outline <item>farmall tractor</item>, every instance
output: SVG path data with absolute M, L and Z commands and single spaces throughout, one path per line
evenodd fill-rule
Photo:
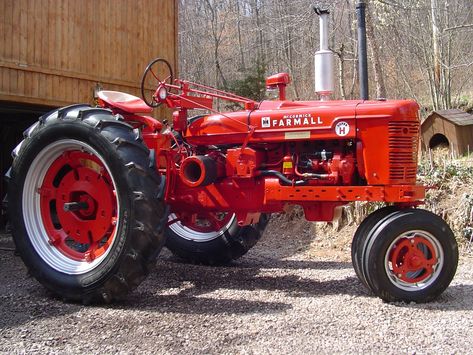
M 352 264 L 361 282 L 382 300 L 424 302 L 434 299 L 447 288 L 455 273 L 458 259 L 458 248 L 452 231 L 440 217 L 418 208 L 424 199 L 426 187 L 416 183 L 419 130 L 418 105 L 410 100 L 381 100 L 329 101 L 331 56 L 327 44 L 327 12 L 321 12 L 321 50 L 316 53 L 316 90 L 322 98 L 316 101 L 293 101 L 286 99 L 286 87 L 290 82 L 289 74 L 281 73 L 266 78 L 267 87 L 279 91 L 279 99 L 259 102 L 188 81 L 174 79 L 170 64 L 162 59 L 153 60 L 145 70 L 141 84 L 143 99 L 122 92 L 102 91 L 98 93 L 99 106 L 73 105 L 46 113 L 24 133 L 24 139 L 13 152 L 14 161 L 7 175 L 9 182 L 9 213 L 16 248 L 31 274 L 50 291 L 64 299 L 85 302 L 109 302 L 123 297 L 143 281 L 165 243 L 174 254 L 190 262 L 213 264 L 227 263 L 244 255 L 259 240 L 271 213 L 281 212 L 289 205 L 300 205 L 308 221 L 332 221 L 342 206 L 353 201 L 385 202 L 387 206 L 376 210 L 363 221 L 352 238 Z M 173 109 L 172 128 L 147 115 L 160 104 Z M 221 113 L 214 109 L 215 99 L 241 104 L 241 111 Z M 194 110 L 201 110 L 202 114 L 189 117 Z M 148 90 L 151 79 L 154 89 Z

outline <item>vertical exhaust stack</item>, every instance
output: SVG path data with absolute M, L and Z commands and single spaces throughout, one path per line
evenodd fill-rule
M 315 69 L 315 91 L 320 97 L 320 101 L 325 101 L 330 100 L 330 96 L 334 90 L 334 57 L 333 53 L 328 46 L 328 24 L 329 10 L 322 10 L 318 7 L 314 7 L 315 13 L 319 16 L 320 48 L 314 55 Z
M 366 5 L 363 1 L 359 1 L 356 6 L 357 19 L 358 25 L 358 45 L 359 67 L 359 78 L 360 98 L 363 100 L 368 100 L 369 96 L 368 77 L 367 52 L 366 26 L 365 19 L 365 11 Z

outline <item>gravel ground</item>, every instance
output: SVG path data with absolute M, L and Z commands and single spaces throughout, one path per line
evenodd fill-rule
M 34 279 L 28 278 L 21 261 L 5 248 L 11 247 L 12 243 L 8 236 L 0 236 L 0 353 L 83 353 L 92 354 L 115 353 L 200 354 L 303 354 L 324 353 L 471 353 L 473 348 L 473 255 L 463 252 L 456 277 L 446 292 L 435 302 L 427 304 L 387 304 L 369 294 L 357 279 L 349 261 L 349 251 L 345 251 L 345 258 L 315 257 L 310 253 L 309 230 L 304 230 L 301 238 L 290 244 L 286 243 L 284 232 L 272 240 L 269 234 L 247 255 L 230 267 L 218 268 L 184 265 L 165 252 L 160 258 L 156 270 L 125 302 L 108 306 L 95 307 L 64 303 L 51 297 Z

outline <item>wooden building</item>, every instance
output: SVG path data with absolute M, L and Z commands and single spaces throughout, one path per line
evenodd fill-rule
M 423 121 L 421 126 L 422 142 L 422 148 L 426 150 L 434 148 L 440 145 L 447 146 L 455 155 L 464 155 L 473 150 L 473 115 L 467 113 L 458 109 L 445 110 L 435 111 L 431 114 Z
M 23 130 L 35 121 L 38 116 L 52 108 L 77 103 L 93 103 L 93 94 L 96 87 L 127 92 L 140 97 L 140 80 L 147 63 L 156 57 L 166 58 L 177 69 L 177 0 L 1 0 L 0 5 L 0 134 L 1 141 L 0 170 L 2 177 L 11 162 L 10 152 L 22 136 Z M 6 193 L 3 182 L 0 187 L 0 198 Z M 161 110 L 158 115 L 166 115 Z

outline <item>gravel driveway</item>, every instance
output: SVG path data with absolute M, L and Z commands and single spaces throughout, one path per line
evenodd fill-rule
M 156 270 L 125 302 L 108 306 L 94 307 L 63 303 L 51 297 L 34 279 L 28 278 L 21 262 L 11 251 L 0 250 L 0 353 L 86 353 L 91 354 L 118 353 L 195 354 L 259 354 L 376 353 L 471 353 L 473 348 L 473 256 L 463 252 L 457 274 L 451 286 L 436 302 L 425 304 L 387 304 L 369 294 L 357 279 L 350 263 L 348 249 L 343 260 L 333 261 L 310 257 L 306 238 L 309 232 L 305 231 L 301 240 L 297 240 L 288 247 L 283 235 L 273 239 L 267 233 L 261 242 L 246 256 L 230 267 L 216 268 L 181 264 L 166 252 L 160 258 Z M 0 248 L 4 249 L 13 246 L 8 236 L 0 237 Z

